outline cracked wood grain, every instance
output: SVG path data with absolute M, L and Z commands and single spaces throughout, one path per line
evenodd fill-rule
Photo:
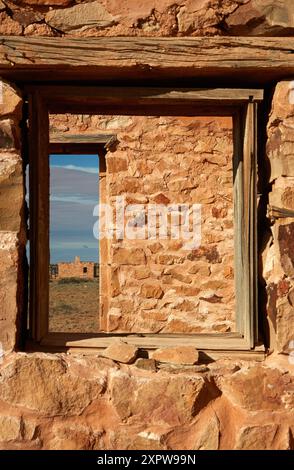
M 19 70 L 26 71 L 43 71 L 53 70 L 61 72 L 74 73 L 78 71 L 89 72 L 106 72 L 112 69 L 116 69 L 128 71 L 132 70 L 144 74 L 159 72 L 172 73 L 180 68 L 183 76 L 191 76 L 197 74 L 201 76 L 205 74 L 244 73 L 257 69 L 266 72 L 287 73 L 294 72 L 294 38 L 242 38 L 238 37 L 222 38 L 136 38 L 132 37 L 90 38 L 74 38 L 70 39 L 60 38 L 30 38 L 7 36 L 0 38 L 0 73 Z

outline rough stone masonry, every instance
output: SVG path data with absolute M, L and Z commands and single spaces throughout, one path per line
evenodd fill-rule
M 13 84 L 3 83 L 3 101 L 0 106 L 0 339 L 6 353 L 0 369 L 0 448 L 5 449 L 293 449 L 294 412 L 294 290 L 293 219 L 269 217 L 263 227 L 260 255 L 260 287 L 263 293 L 262 302 L 263 321 L 268 332 L 270 355 L 261 363 L 236 359 L 232 355 L 208 365 L 197 364 L 191 351 L 181 360 L 175 351 L 155 354 L 153 359 L 136 358 L 137 352 L 124 347 L 124 357 L 116 352 L 115 359 L 92 356 L 18 352 L 25 296 L 24 292 L 26 227 L 21 133 L 22 97 Z M 284 36 L 293 34 L 294 5 L 291 1 L 249 0 L 222 1 L 208 0 L 175 2 L 170 0 L 130 1 L 123 3 L 115 0 L 87 1 L 55 0 L 0 0 L 0 35 L 75 36 L 156 36 L 237 35 Z M 294 210 L 294 115 L 293 82 L 289 80 L 274 84 L 267 129 L 267 145 L 260 177 L 264 178 L 264 190 L 272 206 Z M 157 255 L 143 246 L 133 271 L 141 273 L 141 279 L 135 279 L 144 286 L 145 258 Z M 150 185 L 157 182 L 148 181 L 148 164 L 139 166 L 133 161 L 133 173 L 140 170 Z M 111 155 L 108 159 L 117 158 L 120 171 L 124 172 L 124 155 Z M 120 251 L 117 260 L 119 271 L 124 272 L 124 252 Z M 190 286 L 180 276 L 172 279 L 173 285 Z M 115 192 L 120 189 L 112 172 L 109 179 Z M 122 273 L 113 289 L 121 289 Z M 143 302 L 149 301 L 150 289 L 145 287 L 142 292 L 148 294 Z M 191 181 L 184 174 L 180 184 Z M 85 133 L 92 124 L 82 123 Z M 142 321 L 143 309 L 139 310 L 138 321 Z M 183 277 L 194 273 L 179 272 Z M 155 294 L 155 301 L 160 302 L 160 295 Z M 126 305 L 126 316 L 131 311 Z M 113 272 L 113 284 L 117 280 Z
M 134 236 L 143 236 L 132 240 L 125 234 L 123 240 L 110 239 L 108 249 L 100 251 L 100 263 L 105 263 L 110 285 L 101 285 L 101 291 L 109 291 L 107 322 L 101 327 L 109 332 L 164 333 L 202 333 L 235 331 L 234 256 L 233 199 L 233 156 L 232 117 L 203 117 L 165 116 L 161 117 L 129 116 L 101 116 L 55 115 L 50 118 L 52 132 L 89 135 L 115 133 L 118 140 L 116 148 L 106 153 L 106 190 L 103 198 L 115 215 L 117 197 L 123 197 L 124 207 L 129 207 L 125 223 Z M 175 227 L 179 228 L 172 239 L 170 234 L 171 226 L 167 224 L 166 237 L 157 235 L 152 239 L 147 235 L 153 224 L 170 222 L 171 213 L 175 214 L 180 206 L 191 210 L 193 203 L 201 204 L 201 246 L 196 249 L 188 248 L 192 238 L 183 239 L 183 226 L 177 218 Z M 162 219 L 153 219 L 150 209 L 156 205 L 163 211 Z M 137 206 L 136 212 L 131 210 L 132 204 Z M 175 210 L 168 214 L 168 207 Z

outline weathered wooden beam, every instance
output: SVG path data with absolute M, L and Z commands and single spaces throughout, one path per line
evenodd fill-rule
M 62 133 L 54 131 L 50 131 L 50 143 L 53 144 L 107 144 L 116 136 L 113 134 L 78 134 Z
M 294 73 L 294 38 L 260 37 L 166 38 L 103 37 L 98 38 L 49 38 L 0 36 L 0 75 L 33 80 L 43 79 L 49 81 L 65 78 L 74 80 L 82 78 L 101 80 L 119 78 L 157 77 L 172 78 L 203 78 L 208 77 L 247 78 L 253 81 L 263 77 L 264 81 L 280 78 Z M 54 75 L 47 74 L 54 69 Z
M 151 350 L 163 347 L 170 347 L 184 345 L 189 345 L 201 350 L 216 350 L 223 351 L 227 350 L 238 351 L 244 351 L 248 350 L 248 344 L 238 333 L 232 333 L 192 334 L 138 334 L 111 334 L 99 333 L 95 335 L 90 334 L 51 333 L 41 340 L 41 346 L 75 348 L 89 348 L 104 349 L 120 338 L 137 347 L 147 350 Z M 259 351 L 264 352 L 264 346 L 256 346 L 255 351 Z
M 263 90 L 256 88 L 181 88 L 169 87 L 161 88 L 120 86 L 122 87 L 88 86 L 58 85 L 45 85 L 38 84 L 37 89 L 41 91 L 51 113 L 61 113 L 65 112 L 80 113 L 123 114 L 170 115 L 183 113 L 183 115 L 215 115 L 217 107 L 219 115 L 232 115 L 236 110 L 236 106 L 253 101 L 263 101 Z M 33 84 L 25 87 L 27 92 L 33 91 L 37 86 Z
M 199 364 L 205 364 L 221 359 L 228 359 L 250 361 L 263 361 L 266 357 L 266 351 L 262 348 L 258 347 L 253 350 L 233 350 L 229 349 L 225 350 L 221 350 L 199 349 Z M 80 347 L 76 346 L 72 347 L 66 346 L 62 344 L 43 345 L 32 341 L 26 341 L 26 352 L 42 352 L 61 353 L 61 352 L 69 354 L 81 354 L 85 356 L 92 355 L 100 355 L 107 346 L 89 347 Z M 154 347 L 149 349 L 145 347 L 140 350 L 147 351 L 153 351 Z
M 115 146 L 118 141 L 116 134 L 78 134 L 62 133 L 50 130 L 50 154 L 83 154 L 87 153 L 92 154 L 92 153 L 101 155 Z
M 49 281 L 49 272 L 48 268 L 50 260 L 49 245 L 49 232 L 48 228 L 49 212 L 49 197 L 46 188 L 49 188 L 49 162 L 48 158 L 49 138 L 49 118 L 46 106 L 39 92 L 35 91 L 31 96 L 29 107 L 29 156 L 30 170 L 29 174 L 30 180 L 30 273 L 30 320 L 32 337 L 38 341 L 47 334 L 49 327 L 49 320 L 48 316 L 49 304 L 49 293 L 48 289 Z
M 90 105 L 94 102 L 101 105 L 119 105 L 127 103 L 130 105 L 172 105 L 199 104 L 211 106 L 213 104 L 234 105 L 250 101 L 262 101 L 264 96 L 263 89 L 213 88 L 162 88 L 140 87 L 76 87 L 68 86 L 66 89 L 61 86 L 52 86 L 44 88 L 43 94 L 51 102 L 68 102 L 73 103 L 81 101 Z

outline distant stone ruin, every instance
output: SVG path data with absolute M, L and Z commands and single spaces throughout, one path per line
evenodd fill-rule
M 76 256 L 72 262 L 60 262 L 56 264 L 51 264 L 49 268 L 49 274 L 51 280 L 57 279 L 70 278 L 93 279 L 99 277 L 99 264 L 94 262 L 86 261 L 81 261 L 80 256 Z

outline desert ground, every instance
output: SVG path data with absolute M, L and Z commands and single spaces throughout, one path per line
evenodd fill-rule
M 99 291 L 99 283 L 98 279 L 88 279 L 68 278 L 66 279 L 54 280 L 50 281 L 49 298 L 49 328 L 50 332 L 67 332 L 90 333 L 98 331 Z

